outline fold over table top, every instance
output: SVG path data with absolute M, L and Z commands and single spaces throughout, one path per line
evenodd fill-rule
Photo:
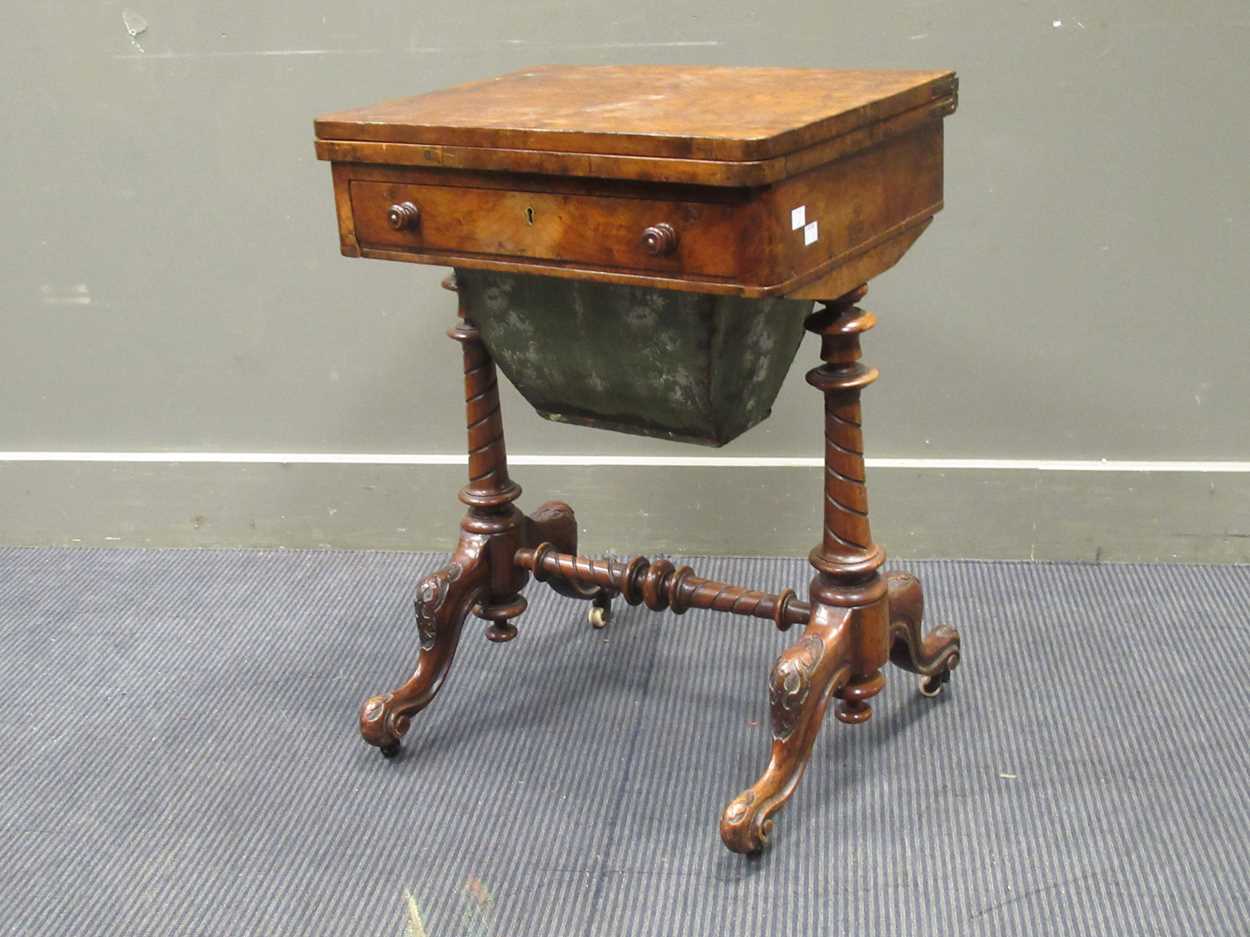
M 788 169 L 785 156 L 824 146 L 853 132 L 924 110 L 942 116 L 953 108 L 957 81 L 952 71 L 907 71 L 668 66 L 551 66 L 534 68 L 416 96 L 325 115 L 314 122 L 322 157 L 486 169 L 483 150 L 494 151 L 489 168 L 534 171 L 538 154 L 549 154 L 548 163 L 558 174 L 568 174 L 571 167 L 559 167 L 559 155 L 634 158 L 628 162 L 655 163 L 655 177 L 663 178 L 666 161 L 685 160 L 770 167 L 763 172 L 727 165 L 714 174 L 715 184 L 755 184 L 773 182 L 812 165 L 810 157 Z M 617 175 L 621 160 L 586 162 L 588 175 Z M 509 164 L 507 152 L 517 153 L 515 166 Z M 637 165 L 627 174 L 639 178 Z
M 315 122 L 317 155 L 332 163 L 341 250 L 355 256 L 746 297 L 830 298 L 841 295 L 896 263 L 942 206 L 943 119 L 956 107 L 957 87 L 954 72 L 667 66 L 565 66 L 556 64 L 321 117 Z

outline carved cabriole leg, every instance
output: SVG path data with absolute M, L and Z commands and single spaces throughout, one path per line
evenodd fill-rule
M 923 596 L 921 584 L 917 578 L 905 572 L 888 572 L 891 644 L 890 659 L 896 666 L 919 675 L 921 692 L 927 696 L 936 696 L 959 663 L 960 637 L 956 629 L 948 625 L 941 625 L 926 635 L 922 631 L 923 608 Z
M 578 526 L 573 510 L 568 504 L 558 501 L 544 502 L 532 515 L 527 517 L 525 540 L 526 546 L 531 548 L 546 543 L 567 554 L 577 554 Z M 605 627 L 609 620 L 611 600 L 618 593 L 615 589 L 596 584 L 558 577 L 548 579 L 539 574 L 538 579 L 546 582 L 558 593 L 570 598 L 589 600 L 592 604 L 588 618 L 596 628 Z
M 387 757 L 397 753 L 401 738 L 407 732 L 411 717 L 431 702 L 442 685 L 455 653 L 464 620 L 481 597 L 487 582 L 487 566 L 482 552 L 487 538 L 464 536 L 449 564 L 423 579 L 418 585 L 415 605 L 420 647 L 416 669 L 407 682 L 391 693 L 371 697 L 363 704 L 360 715 L 360 731 L 366 742 L 379 748 Z
M 529 575 L 512 562 L 516 551 L 524 542 L 528 521 L 513 504 L 522 490 L 509 479 L 497 387 L 496 369 L 463 305 L 460 310 L 461 322 L 447 333 L 463 345 L 466 417 L 469 458 L 468 481 L 458 496 L 469 508 L 462 522 L 460 540 L 449 564 L 422 580 L 417 589 L 416 614 L 421 647 L 413 676 L 394 692 L 367 699 L 360 710 L 360 729 L 365 741 L 380 748 L 387 756 L 395 753 L 413 715 L 430 703 L 443 683 L 456 649 L 464 620 L 471 611 L 490 622 L 486 636 L 498 641 L 511 639 L 517 632 L 510 620 L 525 610 L 525 599 L 519 594 Z M 443 285 L 455 291 L 454 280 L 450 277 Z
M 801 778 L 832 693 L 844 685 L 850 676 L 849 659 L 853 611 L 821 607 L 815 608 L 800 640 L 781 654 L 772 670 L 769 682 L 770 712 L 773 738 L 768 766 L 758 781 L 732 801 L 723 812 L 720 827 L 722 839 L 729 848 L 742 854 L 762 849 L 774 825 L 770 817 L 790 797 Z
M 825 486 L 823 539 L 808 558 L 817 571 L 810 587 L 811 616 L 801 639 L 778 658 L 769 681 L 773 745 L 769 766 L 758 782 L 729 803 L 721 819 L 721 836 L 728 847 L 739 852 L 755 852 L 764 846 L 773 823 L 769 818 L 791 796 L 803 772 L 830 696 L 840 698 L 838 718 L 856 724 L 872 716 L 867 701 L 885 686 L 880 670 L 889 657 L 889 618 L 886 582 L 879 572 L 885 554 L 872 540 L 868 521 L 859 398 L 861 389 L 877 378 L 877 372 L 860 364 L 859 334 L 873 326 L 875 317 L 853 305 L 867 292 L 863 287 L 813 313 L 805 325 L 822 336 L 822 357 L 826 363 L 808 373 L 807 381 L 825 393 Z

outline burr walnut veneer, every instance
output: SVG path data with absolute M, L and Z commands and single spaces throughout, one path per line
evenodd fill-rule
M 858 305 L 871 278 L 896 263 L 942 206 L 942 119 L 955 109 L 956 79 L 951 72 L 845 71 L 737 68 L 552 66 L 323 117 L 316 121 L 317 154 L 331 163 L 342 253 L 455 267 L 445 285 L 459 293 L 459 318 L 448 334 L 462 345 L 469 461 L 460 541 L 449 562 L 418 585 L 416 607 L 420 649 L 414 674 L 397 690 L 365 700 L 359 719 L 365 740 L 392 755 L 415 714 L 432 700 L 444 680 L 468 615 L 486 620 L 487 639 L 512 640 L 530 576 L 569 597 L 588 600 L 592 624 L 605 627 L 613 598 L 659 610 L 713 609 L 803 630 L 776 662 L 768 679 L 773 753 L 760 779 L 728 803 L 719 828 L 726 846 L 742 853 L 763 848 L 778 810 L 796 788 L 831 698 L 842 723 L 868 720 L 887 661 L 919 675 L 922 693 L 937 694 L 959 661 L 959 635 L 948 626 L 924 633 L 920 582 L 905 573 L 882 573 L 884 555 L 869 532 L 859 394 L 878 374 L 860 362 L 860 337 L 876 320 Z M 577 522 L 569 505 L 552 500 L 527 516 L 515 506 L 522 489 L 509 476 L 497 390 L 496 359 L 544 416 L 718 445 L 764 418 L 798 344 L 798 323 L 821 336 L 822 363 L 806 375 L 824 397 L 823 536 L 809 558 L 816 571 L 804 599 L 791 589 L 774 594 L 709 580 L 664 559 L 595 560 L 577 555 Z

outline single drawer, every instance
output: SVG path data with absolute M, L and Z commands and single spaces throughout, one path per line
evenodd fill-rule
M 737 274 L 740 230 L 735 221 L 736 204 L 655 200 L 639 198 L 359 180 L 350 181 L 351 214 L 357 240 L 362 248 L 414 251 L 423 254 L 478 255 L 593 265 L 597 267 L 726 278 Z

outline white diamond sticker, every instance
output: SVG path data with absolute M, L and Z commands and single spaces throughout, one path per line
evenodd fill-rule
M 800 206 L 793 209 L 791 213 L 792 230 L 797 230 L 806 224 L 805 211 L 805 206 Z
M 805 246 L 809 246 L 818 240 L 818 221 L 812 221 L 804 226 L 804 242 Z

